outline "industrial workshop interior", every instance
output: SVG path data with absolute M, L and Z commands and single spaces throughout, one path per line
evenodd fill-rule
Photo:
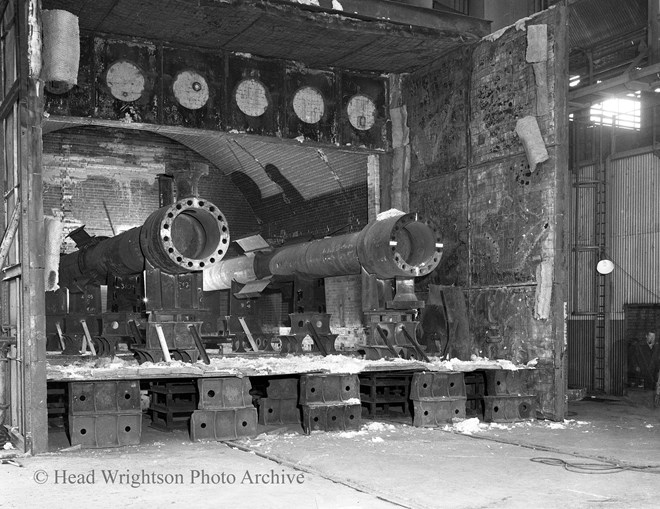
M 660 66 L 660 1 L 648 0 L 6 0 L 0 2 L 2 223 L 0 301 L 0 507 L 144 506 L 373 508 L 658 507 L 660 464 Z

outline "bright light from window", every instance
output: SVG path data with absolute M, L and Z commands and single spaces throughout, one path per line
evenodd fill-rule
M 618 98 L 612 98 L 598 104 L 592 105 L 590 112 L 590 120 L 598 124 L 611 126 L 624 129 L 630 129 L 639 130 L 641 123 L 641 106 L 639 100 L 632 98 L 628 99 Z M 637 95 L 629 94 L 636 98 Z
M 580 77 L 579 75 L 569 76 L 569 87 L 574 87 L 581 83 L 580 82 Z

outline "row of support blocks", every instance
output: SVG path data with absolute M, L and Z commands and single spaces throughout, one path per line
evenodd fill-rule
M 363 402 L 372 415 L 378 403 L 407 405 L 408 400 L 412 401 L 414 426 L 426 427 L 443 425 L 457 418 L 466 418 L 466 399 L 482 401 L 484 420 L 490 422 L 510 422 L 536 418 L 536 397 L 528 392 L 529 383 L 525 371 L 486 370 L 485 375 L 485 393 L 482 398 L 467 394 L 464 374 L 459 372 L 416 372 L 411 378 L 388 374 L 385 378 L 368 375 L 362 382 L 362 388 L 371 383 L 371 390 L 361 399 L 361 382 L 358 375 L 306 374 L 296 378 L 274 377 L 269 380 L 265 396 L 259 399 L 259 412 L 253 403 L 252 388 L 249 377 L 198 378 L 196 386 L 191 382 L 153 382 L 150 389 L 152 426 L 163 430 L 190 427 L 191 440 L 230 440 L 257 435 L 257 425 L 302 425 L 304 432 L 355 430 L 360 428 Z M 139 380 L 102 382 L 71 382 L 68 391 L 68 421 L 71 444 L 89 448 L 114 447 L 139 444 L 142 424 Z
M 359 390 L 359 380 L 357 375 L 322 375 L 310 374 L 295 378 L 274 378 L 269 381 L 266 396 L 259 399 L 259 411 L 252 405 L 251 386 L 248 378 L 198 379 L 199 396 L 198 409 L 192 413 L 190 427 L 192 440 L 229 440 L 255 435 L 257 423 L 264 425 L 278 425 L 299 424 L 307 434 L 316 431 L 354 430 L 361 426 L 361 406 Z
M 454 419 L 464 419 L 466 415 L 467 392 L 463 373 L 445 372 L 422 372 L 413 374 L 410 390 L 410 398 L 413 403 L 413 425 L 420 427 L 432 427 L 450 423 Z M 486 370 L 485 375 L 483 402 L 483 417 L 486 422 L 512 422 L 536 419 L 536 396 L 528 392 L 527 371 Z
M 301 424 L 305 432 L 359 429 L 361 422 L 361 406 L 359 390 L 359 381 L 357 375 L 318 375 L 314 374 L 293 378 L 274 378 L 269 381 L 266 396 L 259 400 L 259 411 L 252 405 L 251 386 L 248 378 L 203 378 L 198 380 L 199 397 L 198 408 L 191 415 L 190 431 L 192 440 L 229 440 L 255 435 L 257 423 L 267 425 Z

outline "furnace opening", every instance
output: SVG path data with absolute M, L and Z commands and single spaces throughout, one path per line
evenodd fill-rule
M 225 224 L 219 227 L 216 216 L 203 209 L 186 209 L 174 218 L 171 229 L 172 233 L 172 241 L 175 247 L 181 254 L 187 258 L 195 260 L 207 258 L 213 254 L 221 241 L 222 228 L 226 228 Z

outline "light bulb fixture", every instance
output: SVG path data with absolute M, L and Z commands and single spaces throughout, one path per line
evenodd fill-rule
M 601 259 L 597 264 L 596 269 L 599 274 L 604 275 L 610 274 L 614 269 L 614 264 L 611 260 L 607 259 Z

